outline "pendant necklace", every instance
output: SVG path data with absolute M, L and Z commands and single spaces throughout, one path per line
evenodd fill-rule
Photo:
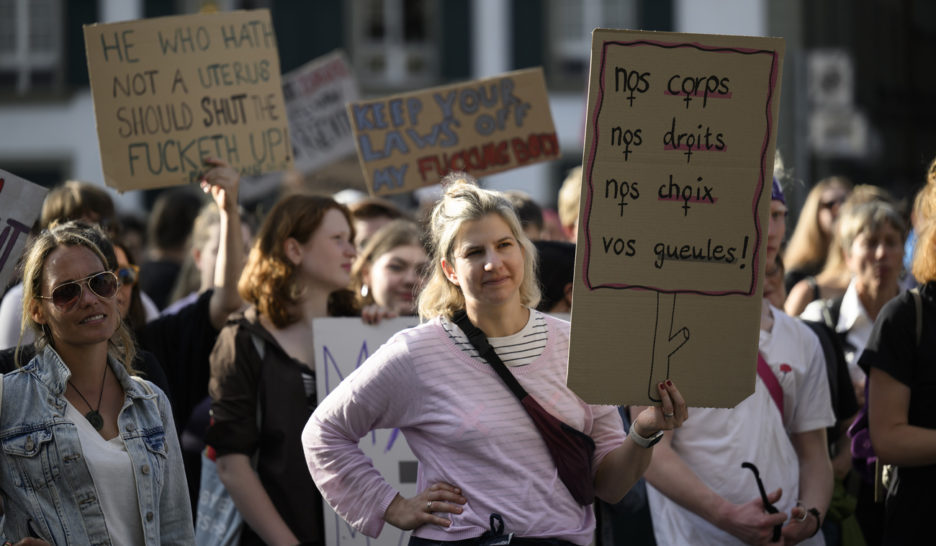
M 90 410 L 84 416 L 94 428 L 95 430 L 100 431 L 104 423 L 103 418 L 99 412 L 102 400 L 108 365 L 105 363 L 104 370 L 104 374 L 102 378 L 101 388 L 97 405 L 97 408 L 92 408 L 88 401 L 69 379 L 68 383 L 82 399 Z

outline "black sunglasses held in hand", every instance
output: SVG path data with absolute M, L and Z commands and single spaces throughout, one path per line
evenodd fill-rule
M 759 475 L 759 471 L 753 463 L 747 462 L 743 462 L 741 467 L 750 469 L 754 475 L 764 507 L 765 511 L 771 514 L 778 513 L 779 511 L 773 504 L 769 502 L 767 494 L 763 483 Z M 776 525 L 773 529 L 772 541 L 775 542 L 779 541 L 781 534 L 781 525 Z
M 118 277 L 112 271 L 103 271 L 81 279 L 64 283 L 52 289 L 51 296 L 36 296 L 37 299 L 51 300 L 56 307 L 65 310 L 69 309 L 81 298 L 83 291 L 83 286 L 87 285 L 91 292 L 101 298 L 111 298 L 115 295 L 119 287 Z

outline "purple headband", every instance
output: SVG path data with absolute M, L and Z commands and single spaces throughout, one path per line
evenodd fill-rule
M 771 199 L 774 200 L 779 201 L 785 205 L 786 204 L 784 196 L 783 191 L 777 178 L 773 176 L 772 188 L 772 192 Z

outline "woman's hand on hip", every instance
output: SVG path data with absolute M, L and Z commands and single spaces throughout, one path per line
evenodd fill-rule
M 688 409 L 686 403 L 678 389 L 672 381 L 668 380 L 657 385 L 661 401 L 659 405 L 647 407 L 639 413 L 634 421 L 637 433 L 644 437 L 651 436 L 660 430 L 670 430 L 680 427 L 688 418 Z
M 384 515 L 384 520 L 394 526 L 404 530 L 410 530 L 415 529 L 425 524 L 431 524 L 447 527 L 451 524 L 450 519 L 435 514 L 442 513 L 460 514 L 464 509 L 460 506 L 467 502 L 466 498 L 462 496 L 460 489 L 448 483 L 438 482 L 424 490 L 414 497 L 407 499 L 398 494 L 391 502 Z

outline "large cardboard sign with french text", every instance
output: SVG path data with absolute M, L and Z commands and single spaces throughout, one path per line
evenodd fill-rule
M 675 381 L 691 406 L 732 407 L 754 391 L 765 246 L 784 46 L 783 39 L 604 30 L 597 29 L 593 38 L 573 304 L 569 386 L 590 403 L 651 404 L 660 398 L 655 385 L 669 378 Z
M 316 319 L 313 324 L 316 373 L 316 388 L 320 401 L 394 334 L 399 331 L 417 325 L 417 317 L 403 317 L 382 321 L 378 326 L 365 325 L 360 318 L 330 318 Z M 378 429 L 360 440 L 359 447 L 370 459 L 386 480 L 404 497 L 412 497 L 417 493 L 416 486 L 417 461 L 399 430 Z M 375 540 L 357 532 L 325 503 L 323 504 L 326 544 L 330 546 L 397 546 L 408 543 L 410 533 L 386 524 L 380 534 Z
M 165 17 L 117 23 L 86 25 L 84 34 L 105 183 L 121 191 L 194 183 L 205 169 L 204 158 L 222 158 L 247 176 L 291 168 L 292 151 L 282 89 L 276 41 L 268 10 L 257 10 Z
M 373 196 L 405 192 L 436 183 L 450 171 L 463 171 L 478 177 L 557 158 L 559 154 L 559 145 L 552 119 L 542 69 L 536 68 L 507 73 L 496 77 L 349 104 L 348 108 L 360 161 L 369 191 Z
M 337 51 L 312 61 L 283 76 L 283 89 L 293 145 L 295 168 L 303 172 L 309 172 L 353 153 L 355 149 L 350 122 L 346 108 L 346 103 L 358 100 L 358 87 L 344 52 Z
M 40 214 L 43 201 L 47 193 L 47 189 L 27 181 L 9 172 L 0 169 L 0 292 L 4 289 L 14 273 L 17 263 L 23 252 L 30 229 Z

